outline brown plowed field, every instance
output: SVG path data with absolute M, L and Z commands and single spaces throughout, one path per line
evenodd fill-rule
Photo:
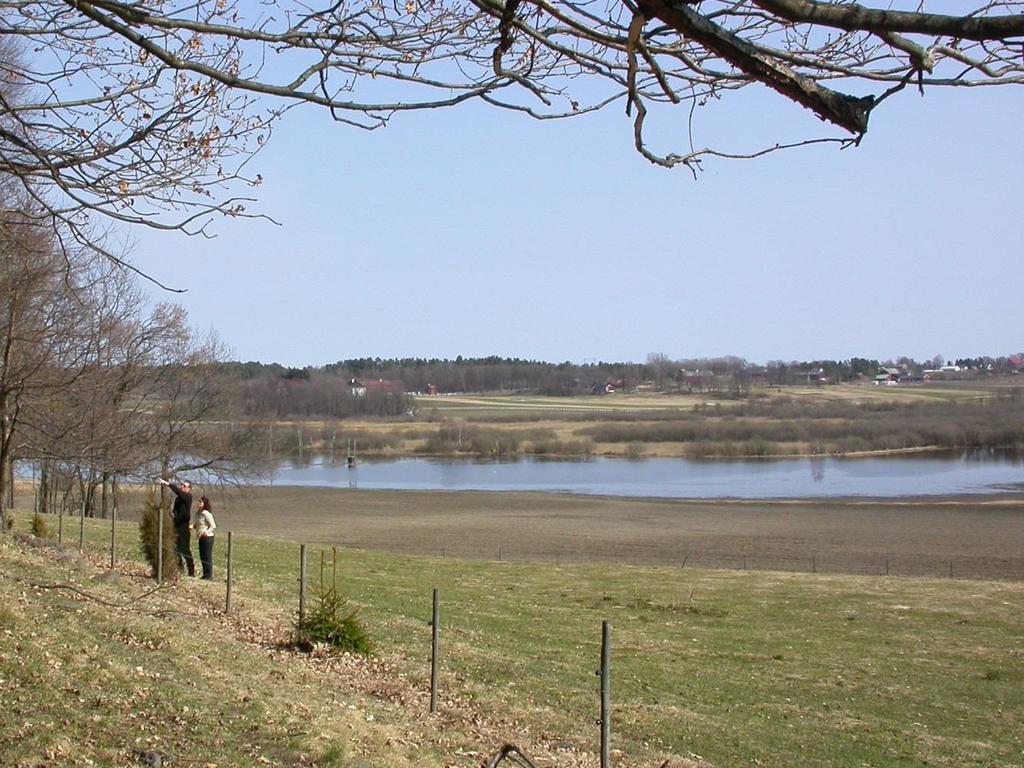
M 902 500 L 746 501 L 711 502 L 517 493 L 381 491 L 276 486 L 212 492 L 220 529 L 304 542 L 459 558 L 559 562 L 599 561 L 632 564 L 717 568 L 940 576 L 1024 580 L 1024 499 L 1020 497 Z

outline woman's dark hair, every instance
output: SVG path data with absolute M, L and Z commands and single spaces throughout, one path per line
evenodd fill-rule
M 205 496 L 201 496 L 200 499 L 201 504 L 201 508 L 212 512 L 212 506 L 209 498 Z

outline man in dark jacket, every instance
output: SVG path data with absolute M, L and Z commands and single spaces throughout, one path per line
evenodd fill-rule
M 176 534 L 176 549 L 181 564 L 186 568 L 189 576 L 195 576 L 195 565 L 191 553 L 190 540 L 191 506 L 192 502 L 191 483 L 185 480 L 178 486 L 160 477 L 160 484 L 168 487 L 175 495 L 171 513 Z

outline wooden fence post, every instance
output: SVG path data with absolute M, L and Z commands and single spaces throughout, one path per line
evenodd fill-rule
M 227 537 L 227 554 L 226 579 L 225 614 L 231 614 L 232 584 L 232 532 L 228 530 Z
M 611 639 L 611 626 L 608 620 L 603 620 L 602 626 L 601 667 L 597 674 L 600 679 L 600 717 L 599 721 L 600 729 L 600 762 L 601 768 L 611 768 L 610 755 L 610 661 Z
M 306 544 L 300 544 L 300 564 L 299 587 L 299 624 L 303 625 L 305 614 L 305 594 L 306 572 Z
M 110 545 L 110 570 L 114 570 L 116 562 L 116 556 L 115 552 L 116 542 L 116 532 L 117 510 L 116 496 L 115 496 L 111 510 L 111 522 Z
M 431 621 L 432 635 L 431 668 L 431 674 L 430 713 L 436 713 L 437 688 L 438 678 L 439 652 L 439 626 L 440 622 L 439 613 L 439 592 L 437 588 L 434 588 L 432 602 L 432 617 Z
M 163 549 L 164 512 L 163 508 L 158 505 L 156 509 L 156 514 L 158 519 L 157 554 L 157 578 L 158 586 L 163 584 L 163 559 L 164 547 Z

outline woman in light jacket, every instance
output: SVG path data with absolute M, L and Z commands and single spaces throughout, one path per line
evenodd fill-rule
M 216 526 L 210 501 L 207 496 L 201 496 L 199 508 L 195 513 L 193 527 L 197 535 L 200 560 L 202 565 L 202 579 L 213 580 L 213 557 L 214 533 Z

